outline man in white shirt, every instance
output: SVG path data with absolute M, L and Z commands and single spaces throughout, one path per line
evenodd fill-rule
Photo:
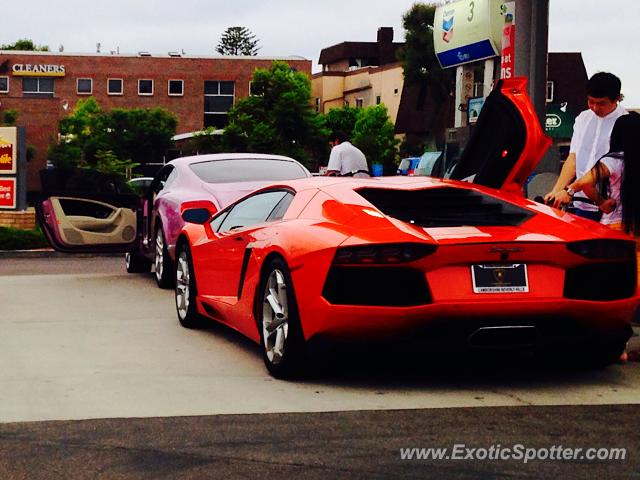
M 329 140 L 332 147 L 328 164 L 326 175 L 331 176 L 343 176 L 366 177 L 370 176 L 366 158 L 362 151 L 350 143 L 349 139 L 345 133 L 340 131 L 333 131 Z
M 546 203 L 559 209 L 564 190 L 572 197 L 575 192 L 567 190 L 568 186 L 576 178 L 580 178 L 591 169 L 602 156 L 609 152 L 609 140 L 614 123 L 622 115 L 627 113 L 619 103 L 621 99 L 621 83 L 619 77 L 607 72 L 598 72 L 589 79 L 587 87 L 587 96 L 588 110 L 583 111 L 576 119 L 569 154 L 564 164 L 558 179 L 551 192 L 544 197 Z M 579 200 L 586 197 L 583 192 L 577 192 L 574 198 L 576 215 L 594 220 L 599 221 L 601 213 L 596 206 Z

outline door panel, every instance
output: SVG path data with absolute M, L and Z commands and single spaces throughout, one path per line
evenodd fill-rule
M 129 243 L 136 239 L 136 211 L 126 208 L 116 207 L 103 202 L 65 197 L 51 197 L 49 201 L 58 227 L 58 231 L 61 242 L 66 245 L 115 245 Z
M 79 169 L 58 170 L 54 169 L 41 172 L 43 191 L 43 198 L 36 205 L 36 214 L 46 238 L 54 249 L 67 253 L 80 252 L 90 253 L 109 252 L 125 252 L 135 250 L 138 242 L 138 217 L 141 199 L 129 190 L 120 178 L 113 175 Z

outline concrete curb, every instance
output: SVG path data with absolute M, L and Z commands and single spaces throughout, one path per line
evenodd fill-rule
M 120 257 L 125 256 L 121 253 L 75 253 L 71 254 L 59 252 L 51 249 L 39 249 L 37 250 L 0 250 L 0 259 L 7 258 L 79 258 L 102 257 Z

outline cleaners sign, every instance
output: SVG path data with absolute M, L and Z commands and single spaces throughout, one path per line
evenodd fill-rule
M 61 77 L 65 76 L 65 65 L 37 64 L 14 64 L 12 67 L 12 72 L 14 76 Z

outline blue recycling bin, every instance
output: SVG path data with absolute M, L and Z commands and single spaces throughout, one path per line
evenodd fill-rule
M 374 177 L 378 177 L 383 175 L 383 165 L 377 163 L 372 165 L 372 174 Z

